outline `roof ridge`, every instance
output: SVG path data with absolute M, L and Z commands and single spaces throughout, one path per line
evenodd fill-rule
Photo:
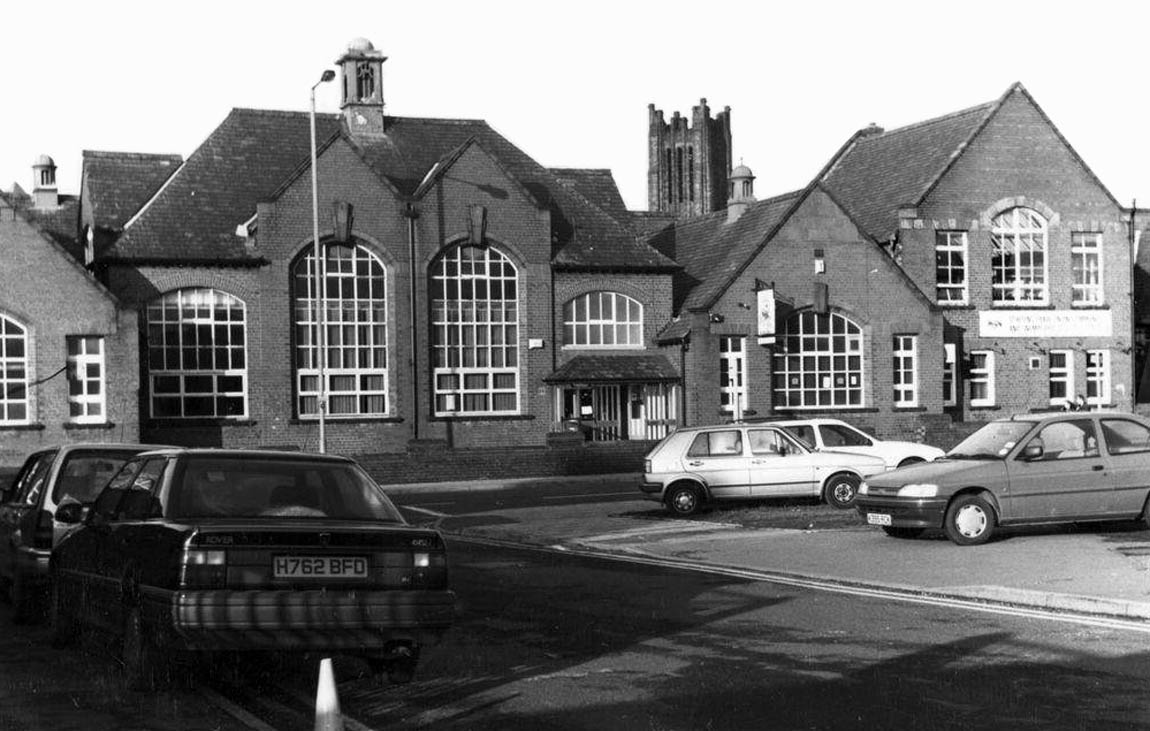
M 553 172 L 557 172 L 561 171 L 566 172 L 602 172 L 611 173 L 611 168 L 596 168 L 574 167 L 564 167 L 548 167 L 547 169 Z
M 874 139 L 884 138 L 896 134 L 912 131 L 919 128 L 953 119 L 957 117 L 977 112 L 986 112 L 998 105 L 998 99 L 929 119 L 916 122 L 874 135 L 873 137 L 867 136 L 862 137 L 859 141 L 864 142 Z
M 82 157 L 101 158 L 133 158 L 137 159 L 152 158 L 182 158 L 181 153 L 156 153 L 102 150 L 94 150 L 86 149 L 82 151 Z

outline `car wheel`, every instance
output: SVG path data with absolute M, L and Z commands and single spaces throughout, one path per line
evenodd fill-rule
M 861 481 L 858 476 L 847 473 L 839 473 L 832 476 L 826 483 L 824 489 L 824 498 L 826 502 L 836 508 L 845 509 L 852 507 L 857 497 L 859 485 Z
M 924 528 L 909 527 L 883 526 L 883 531 L 889 536 L 901 539 L 913 539 L 918 537 L 924 532 Z
M 75 617 L 66 608 L 58 581 L 53 580 L 51 586 L 48 618 L 50 629 L 50 643 L 55 648 L 62 648 L 67 647 L 75 643 L 80 631 L 79 624 Z
M 130 689 L 142 691 L 153 691 L 163 685 L 163 662 L 156 647 L 147 633 L 143 623 L 139 607 L 132 607 L 128 612 L 124 628 L 122 650 L 122 658 L 125 680 Z
M 666 493 L 665 500 L 666 506 L 674 515 L 684 517 L 697 513 L 702 503 L 700 490 L 697 486 L 686 483 L 680 483 L 671 486 Z
M 901 468 L 910 465 L 924 462 L 925 460 L 919 457 L 907 457 L 898 463 L 897 467 Z
M 960 496 L 953 500 L 946 511 L 945 530 L 951 541 L 959 545 L 979 545 L 988 541 L 993 534 L 996 526 L 996 517 L 993 509 L 988 501 L 980 495 L 968 494 Z

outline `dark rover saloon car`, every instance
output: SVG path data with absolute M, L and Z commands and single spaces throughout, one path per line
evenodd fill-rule
M 172 651 L 262 650 L 346 653 L 364 656 L 374 671 L 385 673 L 393 683 L 411 680 L 422 645 L 437 642 L 454 620 L 454 595 L 449 589 L 444 541 L 436 531 L 409 526 L 379 487 L 354 461 L 339 457 L 301 453 L 234 450 L 168 449 L 144 453 L 128 461 L 90 506 L 72 503 L 57 510 L 58 520 L 80 524 L 57 548 L 51 562 L 52 594 L 50 617 L 54 644 L 63 645 L 74 640 L 82 623 L 121 635 L 127 680 L 137 687 L 153 687 Z

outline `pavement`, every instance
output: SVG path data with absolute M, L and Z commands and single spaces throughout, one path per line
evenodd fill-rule
M 506 509 L 446 517 L 438 527 L 448 535 L 635 560 L 739 575 L 763 580 L 933 600 L 1039 610 L 1150 625 L 1150 529 L 1113 524 L 1074 528 L 1030 528 L 1002 533 L 986 545 L 957 547 L 940 534 L 913 540 L 894 539 L 860 521 L 857 527 L 805 530 L 766 528 L 749 529 L 722 521 L 722 511 L 702 515 L 700 520 L 660 519 L 655 503 L 637 497 L 635 501 Z M 499 490 L 546 479 L 578 485 L 596 481 L 638 488 L 640 474 L 480 481 L 384 486 L 402 504 L 402 494 L 418 490 Z

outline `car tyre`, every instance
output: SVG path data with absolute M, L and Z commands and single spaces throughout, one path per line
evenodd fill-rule
M 144 627 L 139 607 L 135 606 L 128 610 L 123 633 L 122 658 L 125 680 L 129 688 L 140 691 L 154 691 L 164 685 L 164 665 L 157 648 Z
M 702 493 L 698 487 L 689 483 L 678 483 L 672 485 L 668 490 L 665 497 L 665 503 L 668 509 L 676 516 L 685 517 L 698 513 L 702 503 Z
M 944 524 L 946 535 L 955 544 L 964 546 L 985 544 L 991 538 L 996 528 L 996 517 L 993 507 L 983 496 L 975 494 L 964 494 L 954 499 L 947 508 Z
M 79 621 L 67 609 L 61 595 L 61 590 L 57 581 L 53 580 L 51 586 L 48 618 L 50 629 L 50 643 L 52 647 L 59 649 L 74 645 L 80 633 Z
M 924 528 L 911 527 L 883 526 L 883 531 L 889 536 L 900 539 L 913 539 L 918 537 L 924 532 Z
M 858 489 L 861 481 L 858 476 L 848 473 L 837 473 L 828 479 L 824 488 L 824 499 L 827 504 L 839 509 L 848 509 L 853 506 L 858 494 Z

